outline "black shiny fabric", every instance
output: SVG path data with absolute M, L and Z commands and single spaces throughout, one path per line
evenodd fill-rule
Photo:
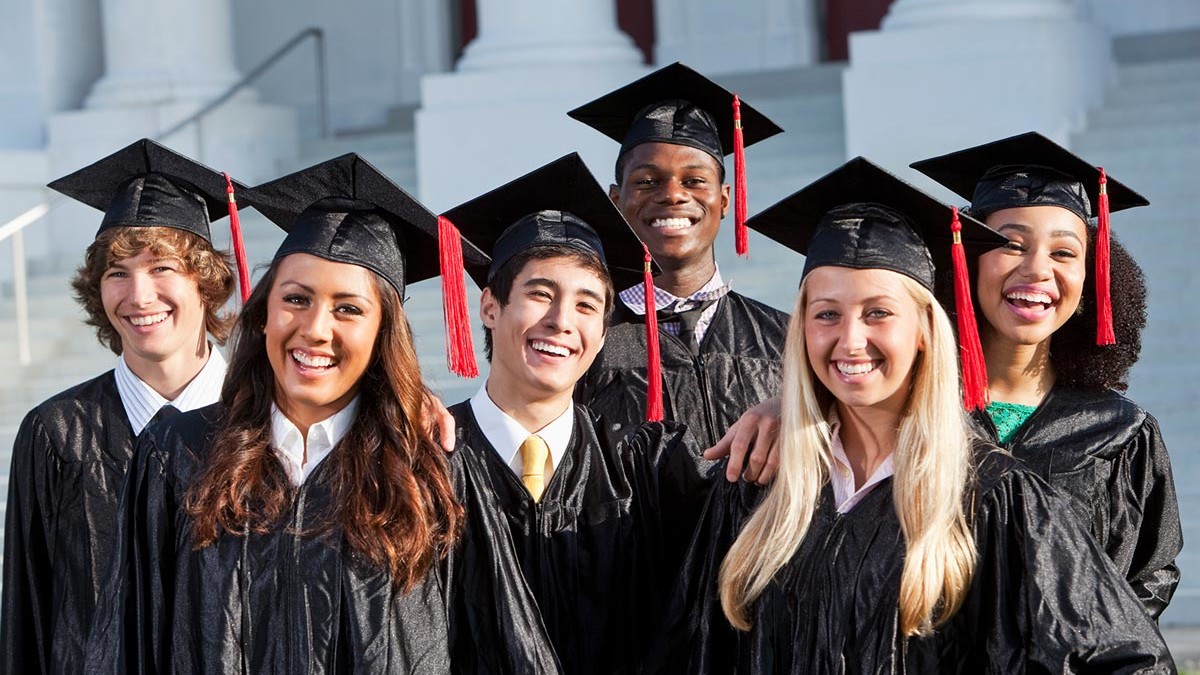
M 856 268 L 881 268 L 904 274 L 933 289 L 933 269 L 951 269 L 952 209 L 863 157 L 855 157 L 831 172 L 779 201 L 748 220 L 746 226 L 807 257 L 803 274 L 819 266 L 828 265 Z M 967 214 L 960 214 L 961 240 L 966 254 L 970 258 L 1006 244 L 1008 239 Z
M 734 94 L 689 67 L 677 62 L 662 68 L 568 112 L 569 116 L 594 128 L 621 144 L 620 155 L 643 142 L 659 142 L 689 146 L 710 154 L 723 167 L 723 156 L 734 151 L 733 141 L 735 124 L 732 103 Z M 781 128 L 745 101 L 740 101 L 740 110 L 745 148 L 781 132 Z
M 135 227 L 164 226 L 184 230 L 211 241 L 209 223 L 228 215 L 229 206 L 224 175 L 149 139 L 141 139 L 89 165 L 50 183 L 49 188 L 106 213 L 96 236 L 113 227 Z M 234 180 L 238 192 L 246 187 Z
M 23 420 L 15 443 L 9 480 L 5 535 L 3 596 L 0 602 L 0 673 L 7 675 L 72 675 L 83 672 L 84 644 L 114 538 L 114 521 L 123 480 L 133 452 L 134 436 L 111 371 L 62 392 L 36 407 Z
M 1012 207 L 1056 206 L 1069 210 L 1086 222 L 1093 215 L 1090 201 L 1086 191 L 1081 183 L 1055 170 L 1033 166 L 994 168 L 977 183 L 971 202 L 970 212 L 978 218 L 984 218 L 993 212 Z
M 588 224 L 570 212 L 557 210 L 541 210 L 522 217 L 504 230 L 490 250 L 492 258 L 487 276 L 488 283 L 499 268 L 519 252 L 531 247 L 541 245 L 561 245 L 598 255 L 602 264 L 607 265 L 603 244 L 597 232 Z
M 728 625 L 720 608 L 716 581 L 720 562 L 752 511 L 759 491 L 731 483 L 714 489 L 679 583 L 669 631 L 665 631 L 651 672 L 690 673 L 1174 673 L 1174 665 L 1159 631 L 1095 542 L 1071 516 L 1060 496 L 1005 453 L 985 448 L 978 456 L 978 485 L 971 508 L 979 562 L 963 607 L 929 638 L 905 638 L 899 634 L 898 595 L 905 545 L 893 504 L 892 480 L 883 481 L 847 514 L 837 514 L 828 484 L 804 542 L 751 609 L 752 630 L 740 634 Z
M 86 673 L 152 673 L 224 674 L 441 673 L 449 671 L 444 590 L 437 567 L 407 595 L 394 588 L 389 576 L 353 556 L 336 531 L 320 537 L 297 534 L 321 524 L 329 510 L 328 462 L 321 463 L 295 493 L 284 523 L 266 535 L 224 536 L 203 549 L 194 550 L 191 520 L 181 506 L 187 491 L 201 469 L 222 410 L 219 404 L 174 416 L 141 436 L 123 496 L 117 531 L 118 543 L 88 643 Z
M 519 252 L 538 245 L 561 245 L 598 254 L 614 278 L 630 285 L 640 282 L 643 268 L 644 250 L 641 241 L 577 153 L 571 153 L 453 208 L 444 214 L 473 245 L 491 254 L 490 264 L 477 265 L 465 260 L 468 273 L 481 289 L 487 285 L 496 271 Z
M 691 531 L 698 512 L 682 513 L 680 492 L 693 486 L 685 430 L 672 424 L 646 424 L 623 440 L 608 437 L 601 422 L 577 405 L 571 443 L 537 503 L 487 440 L 475 419 L 468 401 L 451 408 L 458 424 L 458 437 L 451 467 L 456 494 L 467 511 L 467 532 L 447 565 L 451 596 L 451 649 L 456 673 L 564 673 L 572 675 L 638 673 L 670 587 L 667 577 L 684 551 L 668 549 L 668 532 Z
M 304 211 L 290 230 L 274 256 L 278 260 L 295 253 L 305 253 L 336 262 L 356 265 L 370 269 L 384 278 L 404 297 L 406 280 L 438 275 L 437 260 L 425 255 L 423 259 L 424 271 L 411 274 L 406 263 L 405 252 L 408 248 L 404 228 L 392 225 L 394 218 L 366 202 L 333 198 L 321 200 Z
M 787 327 L 788 315 L 732 291 L 719 300 L 718 307 L 695 355 L 682 341 L 659 328 L 665 418 L 686 424 L 700 451 L 716 443 L 747 409 L 777 394 L 782 372 L 781 358 Z M 647 389 L 645 319 L 618 303 L 600 355 L 576 387 L 576 400 L 613 423 L 612 432 L 631 431 L 645 415 Z M 696 455 L 696 461 L 707 469 L 712 465 Z
M 915 162 L 910 165 L 971 202 L 970 211 L 980 219 L 1002 208 L 1042 205 L 1053 205 L 1068 209 L 1086 221 L 1098 212 L 1100 169 L 1036 132 L 1028 132 Z M 1150 204 L 1146 198 L 1108 175 L 1106 187 L 1112 214 L 1124 209 Z
M 906 216 L 888 207 L 876 204 L 858 203 L 835 207 L 822 218 L 809 242 L 801 279 L 817 267 L 835 266 L 859 269 L 886 269 L 908 276 L 932 292 L 934 285 L 934 265 L 929 249 Z
M 1055 386 L 1033 414 L 1004 446 L 1031 470 L 1065 495 L 1081 524 L 1091 532 L 1119 572 L 1127 580 L 1151 617 L 1157 618 L 1168 605 L 1181 577 L 1175 561 L 1183 546 L 1179 510 L 1169 457 L 1155 419 L 1134 403 L 1113 391 L 1088 391 Z M 985 412 L 974 415 L 979 428 L 995 442 L 998 432 Z

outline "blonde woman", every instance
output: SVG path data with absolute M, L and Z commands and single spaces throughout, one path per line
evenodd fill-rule
M 682 576 L 674 620 L 666 633 L 658 669 L 690 673 L 971 672 L 1172 672 L 1174 666 L 1158 631 L 1100 549 L 1069 514 L 1064 502 L 1041 480 L 1017 468 L 1011 456 L 970 436 L 963 412 L 953 327 L 932 294 L 936 262 L 930 251 L 947 254 L 953 212 L 859 157 L 753 219 L 761 231 L 808 255 L 786 342 L 780 469 L 774 484 L 760 494 L 752 485 L 722 486 L 711 497 Z M 964 216 L 961 235 L 973 255 L 999 245 L 1004 239 Z

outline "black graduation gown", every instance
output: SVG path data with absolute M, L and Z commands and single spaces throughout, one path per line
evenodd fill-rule
M 782 374 L 782 356 L 789 315 L 731 291 L 718 301 L 716 312 L 701 341 L 698 355 L 694 355 L 681 340 L 659 328 L 665 418 L 686 424 L 700 452 L 716 443 L 747 409 L 777 394 Z M 647 388 L 645 320 L 618 301 L 603 349 L 576 388 L 576 401 L 628 430 L 645 418 Z
M 70 675 L 83 672 L 83 647 L 112 545 L 114 522 L 122 481 L 133 453 L 134 435 L 111 371 L 56 395 L 33 409 L 22 422 L 14 446 L 9 481 L 5 537 L 3 594 L 0 606 L 0 675 Z
M 735 483 L 714 489 L 681 578 L 670 630 L 664 634 L 655 672 L 702 673 L 1111 673 L 1174 672 L 1174 665 L 1157 628 L 1097 544 L 1068 512 L 1065 500 L 1005 452 L 983 449 L 980 454 L 972 522 L 980 562 L 961 610 L 930 637 L 905 639 L 899 633 L 898 599 L 905 544 L 894 508 L 891 478 L 882 482 L 846 515 L 835 512 L 831 486 L 826 486 L 805 541 L 751 608 L 752 630 L 743 634 L 730 628 L 721 611 L 717 583 L 719 565 L 763 491 Z
M 354 556 L 336 532 L 324 537 L 298 535 L 322 523 L 329 506 L 327 461 L 318 466 L 295 492 L 284 523 L 266 535 L 235 536 L 226 534 L 205 548 L 194 550 L 191 520 L 182 506 L 187 491 L 201 470 L 222 410 L 219 404 L 176 416 L 148 430 L 139 441 L 122 501 L 117 530 L 119 540 L 87 646 L 87 673 L 156 673 L 286 675 L 449 672 L 443 589 L 437 567 L 407 595 L 394 588 L 388 575 Z
M 689 527 L 676 522 L 679 484 L 672 484 L 675 463 L 691 466 L 684 449 L 685 431 L 673 425 L 646 424 L 620 442 L 608 437 L 585 409 L 576 405 L 574 428 L 569 446 L 537 503 L 487 440 L 476 421 L 468 401 L 451 407 L 459 431 L 451 465 L 456 494 L 467 511 L 466 533 L 449 561 L 452 654 L 456 673 L 566 673 L 570 675 L 636 673 L 658 621 L 667 595 L 664 529 Z
M 1180 518 L 1170 460 L 1155 419 L 1137 405 L 1114 391 L 1089 391 L 1056 386 L 1004 447 L 1025 463 L 1027 467 L 1066 495 L 1081 521 L 1101 545 L 1152 617 L 1157 618 L 1168 604 L 1181 577 L 1175 561 L 1183 546 Z M 986 413 L 976 413 L 975 419 L 988 438 L 998 443 L 998 432 Z

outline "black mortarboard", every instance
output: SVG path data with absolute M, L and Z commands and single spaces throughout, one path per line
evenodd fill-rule
M 606 264 L 619 288 L 641 282 L 645 251 L 640 240 L 577 153 L 571 153 L 487 193 L 462 204 L 443 214 L 462 232 L 465 239 L 491 256 L 490 265 L 468 265 L 468 272 L 480 287 L 484 287 L 499 268 L 518 252 L 540 244 L 558 244 L 593 252 Z
M 50 183 L 48 187 L 105 213 L 97 235 L 113 227 L 171 227 L 193 233 L 211 242 L 209 223 L 230 214 L 225 176 L 150 139 L 142 139 L 102 159 Z
M 486 286 L 498 269 L 519 252 L 540 245 L 561 245 L 595 253 L 607 267 L 615 283 L 622 287 L 642 281 L 647 298 L 653 299 L 652 266 L 650 254 L 602 187 L 595 179 L 577 153 L 571 153 L 447 212 L 443 217 L 459 227 L 466 239 L 492 255 L 491 265 L 468 269 L 480 287 Z M 655 313 L 651 311 L 646 315 L 648 373 L 647 420 L 662 420 L 661 378 Z M 654 307 L 649 299 L 646 306 Z
M 294 253 L 307 253 L 333 261 L 358 265 L 380 274 L 394 286 L 403 299 L 406 285 L 440 275 L 438 248 L 438 217 L 364 159 L 352 152 L 243 191 L 243 199 L 288 233 L 275 255 L 275 260 Z M 468 244 L 463 253 L 471 264 L 482 264 L 487 258 Z
M 746 223 L 749 227 L 806 256 L 803 276 L 816 267 L 830 265 L 860 268 L 881 268 L 904 274 L 933 290 L 935 267 L 950 266 L 951 254 L 953 209 L 919 190 L 863 157 L 857 157 L 753 217 Z M 973 256 L 1004 244 L 1007 239 L 969 216 L 961 215 L 963 245 Z
M 955 292 L 963 373 L 964 404 L 968 409 L 981 407 L 986 403 L 987 379 L 971 302 L 965 262 L 966 248 L 974 256 L 1005 244 L 1007 239 L 978 221 L 933 198 L 862 157 L 857 157 L 748 220 L 747 226 L 806 256 L 802 278 L 814 269 L 825 266 L 889 270 L 908 276 L 933 292 L 936 267 L 954 267 Z
M 971 202 L 970 212 L 979 219 L 1004 208 L 1051 205 L 1068 209 L 1085 221 L 1099 214 L 1099 197 L 1102 171 L 1039 133 L 1029 132 L 916 162 L 912 166 Z M 1110 177 L 1105 176 L 1110 212 L 1150 204 L 1143 196 Z
M 594 128 L 621 144 L 621 154 L 644 142 L 660 142 L 690 146 L 706 152 L 722 163 L 725 155 L 733 152 L 735 124 L 733 109 L 734 94 L 687 66 L 676 62 L 568 112 L 569 116 Z M 740 105 L 745 147 L 782 132 L 781 127 L 743 101 Z
M 288 233 L 275 255 L 276 260 L 293 253 L 306 253 L 336 262 L 352 264 L 372 270 L 387 280 L 404 299 L 405 285 L 443 274 L 443 302 L 446 313 L 465 313 L 466 301 L 462 283 L 463 264 L 483 264 L 488 258 L 452 231 L 444 230 L 439 218 L 359 155 L 351 153 L 318 164 L 246 191 L 245 200 Z M 472 377 L 473 353 L 468 339 L 454 333 L 448 320 L 448 358 L 452 372 Z
M 735 217 L 738 255 L 746 253 L 744 226 L 747 208 L 743 148 L 780 133 L 782 129 L 764 115 L 721 86 L 681 63 L 674 63 L 568 112 L 569 116 L 593 127 L 621 144 L 619 157 L 632 148 L 645 142 L 659 142 L 693 147 L 713 156 L 723 168 L 725 155 L 732 152 L 735 156 Z
M 1097 345 L 1115 344 L 1109 287 L 1109 267 L 1110 213 L 1128 208 L 1149 205 L 1148 199 L 1108 176 L 1104 170 L 1090 164 L 1037 132 L 1026 133 L 916 162 L 912 166 L 971 202 L 970 212 L 978 218 L 985 218 L 996 211 L 1008 208 L 1049 205 L 1067 209 L 1085 221 L 1097 217 L 1095 269 L 1097 297 Z

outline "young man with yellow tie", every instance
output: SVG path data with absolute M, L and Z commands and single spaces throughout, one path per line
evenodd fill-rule
M 684 447 L 684 429 L 676 424 L 645 424 L 630 436 L 611 434 L 611 424 L 572 402 L 573 389 L 602 346 L 614 303 L 613 277 L 623 282 L 641 277 L 644 252 L 640 242 L 577 155 L 570 155 L 446 213 L 465 239 L 493 257 L 489 267 L 468 270 L 483 289 L 480 306 L 491 369 L 485 384 L 473 398 L 450 408 L 457 421 L 456 449 L 450 460 L 456 495 L 466 510 L 466 530 L 447 567 L 452 653 L 456 671 L 476 673 L 633 673 L 655 627 L 661 600 L 669 586 L 665 561 L 674 558 L 668 534 L 691 528 L 684 491 L 701 483 Z

